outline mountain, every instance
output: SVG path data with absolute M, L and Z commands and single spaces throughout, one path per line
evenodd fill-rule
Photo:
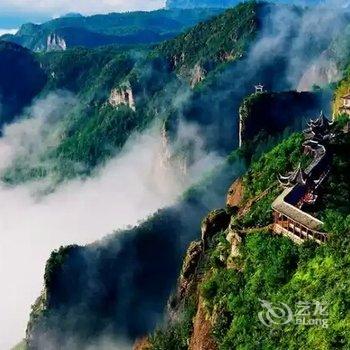
M 86 247 L 75 246 L 63 247 L 52 253 L 45 270 L 45 289 L 33 307 L 27 330 L 27 341 L 32 349 L 42 349 L 46 334 L 50 334 L 50 343 L 56 346 L 67 347 L 64 339 L 68 339 L 77 349 L 86 347 L 103 333 L 116 340 L 123 334 L 131 341 L 155 328 L 162 318 L 162 313 L 167 300 L 174 286 L 179 267 L 188 242 L 195 239 L 203 216 L 209 211 L 223 204 L 226 190 L 233 178 L 237 178 L 244 170 L 244 156 L 234 153 L 219 168 L 204 181 L 189 190 L 177 205 L 160 210 L 136 227 L 114 233 L 100 242 L 96 242 Z M 71 293 L 70 286 L 75 280 L 75 292 Z M 67 321 L 66 314 L 72 315 Z M 92 271 L 88 275 L 82 271 Z M 160 349 L 179 349 L 165 347 Z
M 197 23 L 206 19 L 220 12 L 220 10 L 210 9 L 199 9 L 187 10 L 176 9 L 172 10 L 163 10 L 147 12 L 114 13 L 106 15 L 98 15 L 87 17 L 72 15 L 61 17 L 39 25 L 30 23 L 23 25 L 15 35 L 4 35 L 1 40 L 11 41 L 30 49 L 34 51 L 43 51 L 64 50 L 70 47 L 81 46 L 92 47 L 115 44 L 147 44 L 160 42 L 172 37 Z
M 236 5 L 241 1 L 238 0 L 167 0 L 166 4 L 166 8 L 172 9 L 173 8 L 199 8 L 203 7 L 206 8 L 223 8 L 232 7 Z
M 52 253 L 45 270 L 45 290 L 34 306 L 27 332 L 27 341 L 32 349 L 42 349 L 43 335 L 50 334 L 50 344 L 66 348 L 65 338 L 84 349 L 99 334 L 108 332 L 116 342 L 120 334 L 126 334 L 130 340 L 142 335 L 162 320 L 161 312 L 169 295 L 167 322 L 148 338 L 139 349 L 178 350 L 194 348 L 217 349 L 228 349 L 253 344 L 256 338 L 265 345 L 277 348 L 285 328 L 276 327 L 275 332 L 281 335 L 277 338 L 259 321 L 258 314 L 261 309 L 259 299 L 286 302 L 290 305 L 309 298 L 332 305 L 335 297 L 336 305 L 329 313 L 329 328 L 317 328 L 318 338 L 313 337 L 314 328 L 295 323 L 286 325 L 291 332 L 282 340 L 286 347 L 298 350 L 302 338 L 309 349 L 320 342 L 325 349 L 347 349 L 350 341 L 347 330 L 350 325 L 345 316 L 349 309 L 346 301 L 348 292 L 342 287 L 347 282 L 348 266 L 344 266 L 349 246 L 348 234 L 350 211 L 347 201 L 350 194 L 348 178 L 350 163 L 347 157 L 350 145 L 349 134 L 342 134 L 344 119 L 331 127 L 338 136 L 329 147 L 334 156 L 331 160 L 331 170 L 322 187 L 322 194 L 318 205 L 308 211 L 325 221 L 324 228 L 329 236 L 329 243 L 319 246 L 310 240 L 299 246 L 288 238 L 272 233 L 272 203 L 283 191 L 277 180 L 278 173 L 285 174 L 301 165 L 306 167 L 311 160 L 304 152 L 304 136 L 299 132 L 281 139 L 281 133 L 269 147 L 265 141 L 255 143 L 255 149 L 265 145 L 264 151 L 255 155 L 247 170 L 237 167 L 243 154 L 236 152 L 202 184 L 190 190 L 179 204 L 160 211 L 137 227 L 111 235 L 104 240 L 85 247 L 73 246 L 62 248 Z M 178 287 L 171 295 L 173 284 L 185 247 L 184 240 L 198 239 L 190 244 L 179 274 Z M 225 190 L 235 180 L 227 194 L 227 208 L 212 211 L 201 220 L 205 212 L 225 203 Z M 73 280 L 75 286 L 73 294 L 70 287 Z M 195 234 L 201 231 L 201 238 Z M 155 313 L 154 318 L 146 316 Z
M 242 1 L 236 0 L 166 0 L 166 8 L 170 9 L 177 8 L 187 9 L 192 8 L 227 8 L 235 6 Z M 303 5 L 315 5 L 321 2 L 318 0 L 310 0 L 301 2 Z M 291 1 L 282 0 L 269 1 L 271 2 L 291 4 Z M 295 4 L 300 4 L 299 1 L 295 1 Z
M 288 295 L 294 303 L 300 285 L 301 301 L 310 293 L 315 301 L 319 293 L 328 303 L 331 295 L 336 295 L 336 303 L 331 309 L 334 323 L 329 333 L 322 329 L 289 328 L 283 348 L 297 349 L 300 344 L 310 344 L 310 348 L 317 348 L 318 339 L 324 349 L 347 348 L 348 311 L 346 285 L 346 264 L 347 238 L 342 246 L 341 235 L 348 233 L 348 136 L 337 138 L 331 147 L 332 169 L 314 212 L 327 224 L 327 232 L 334 234 L 335 240 L 318 248 L 311 242 L 299 248 L 287 239 L 271 234 L 272 216 L 271 204 L 283 192 L 276 178 L 308 164 L 310 157 L 304 155 L 302 129 L 306 118 L 322 109 L 329 112 L 334 86 L 327 80 L 307 93 L 294 91 L 311 67 L 331 49 L 335 39 L 343 36 L 349 20 L 347 13 L 320 9 L 315 12 L 304 8 L 248 2 L 220 14 L 155 47 L 135 45 L 88 48 L 74 47 L 67 50 L 32 54 L 47 80 L 37 97 L 44 98 L 60 90 L 69 90 L 74 102 L 59 118 L 47 124 L 44 136 L 56 138 L 37 153 L 23 153 L 1 174 L 6 183 L 14 186 L 35 180 L 51 184 L 43 193 L 53 193 L 66 180 L 94 177 L 106 162 L 117 155 L 135 132 L 144 132 L 155 122 L 162 141 L 162 154 L 168 162 L 181 158 L 181 171 L 186 171 L 196 151 L 189 134 L 193 125 L 199 131 L 195 136 L 206 153 L 215 152 L 227 161 L 180 197 L 177 204 L 159 211 L 135 227 L 113 233 L 101 241 L 82 246 L 61 247 L 52 253 L 45 270 L 43 293 L 34 305 L 28 325 L 26 341 L 32 349 L 47 349 L 46 339 L 56 348 L 73 350 L 88 348 L 103 336 L 133 342 L 136 338 L 152 334 L 143 342 L 158 350 L 196 349 L 207 343 L 209 349 L 255 348 L 257 337 L 266 348 L 277 348 L 284 331 L 261 327 L 253 317 L 260 312 L 258 299 L 282 301 L 281 296 Z M 340 74 L 346 73 L 342 50 L 331 55 Z M 181 132 L 188 138 L 174 149 L 168 148 Z M 342 116 L 332 128 L 335 134 L 347 124 Z M 257 82 L 265 84 L 265 93 L 252 95 Z M 191 244 L 181 272 L 181 263 L 190 242 L 199 238 L 200 230 L 204 239 Z M 166 304 L 170 309 L 168 322 L 163 323 Z M 231 259 L 241 248 L 242 254 L 237 261 Z M 226 193 L 229 199 L 227 208 L 211 211 L 225 206 Z M 179 289 L 172 295 L 179 274 Z M 333 287 L 338 278 L 341 282 L 339 289 Z M 289 285 L 294 292 L 292 296 L 288 293 Z M 153 333 L 158 324 L 164 325 Z M 322 271 L 331 271 L 326 277 Z
M 120 47 L 106 47 L 97 49 L 75 48 L 65 51 L 51 52 L 38 55 L 42 68 L 49 78 L 44 91 L 54 91 L 58 89 L 66 89 L 77 95 L 80 102 L 65 118 L 65 131 L 57 148 L 51 149 L 49 153 L 40 156 L 35 169 L 23 159 L 18 159 L 12 167 L 5 172 L 4 179 L 11 184 L 31 180 L 33 174 L 55 178 L 60 181 L 64 178 L 80 175 L 86 176 L 96 167 L 120 150 L 130 134 L 136 130 L 140 131 L 147 127 L 154 119 L 162 120 L 175 130 L 179 119 L 179 110 L 174 104 L 174 96 L 181 95 L 187 90 L 188 96 L 183 112 L 185 116 L 196 116 L 201 113 L 190 110 L 200 103 L 204 109 L 206 102 L 198 102 L 202 97 L 207 99 L 207 92 L 197 95 L 181 77 L 176 74 L 163 45 L 152 50 L 138 46 Z M 239 43 L 244 41 L 246 45 L 254 39 L 250 33 L 255 30 L 248 20 L 242 19 L 243 24 L 237 23 Z M 231 11 L 216 17 L 205 25 L 208 37 L 212 28 L 218 28 L 224 23 L 228 24 L 236 12 Z M 215 122 L 218 126 L 221 125 L 213 109 L 211 118 L 204 122 L 197 120 L 200 124 Z M 222 48 L 213 39 L 212 52 L 214 58 Z M 251 4 L 237 10 L 246 14 L 251 14 Z M 220 41 L 227 36 L 217 29 L 214 37 Z M 207 51 L 197 53 L 197 58 L 206 57 Z M 226 139 L 218 135 L 218 139 L 227 146 Z M 210 147 L 216 148 L 218 143 L 214 139 Z M 81 164 L 78 174 L 75 162 Z M 226 137 L 232 143 L 232 133 Z M 231 27 L 236 29 L 236 23 L 232 22 Z M 171 41 L 164 47 L 172 47 Z M 178 41 L 182 42 L 184 37 L 180 36 Z
M 269 92 L 255 93 L 245 98 L 242 103 L 239 110 L 240 118 L 240 126 L 239 137 L 241 146 L 245 146 L 260 133 L 268 135 L 278 132 L 283 132 L 286 128 L 294 126 L 296 129 L 301 129 L 306 120 L 317 114 L 323 95 L 319 93 L 305 92 L 287 91 L 277 93 Z M 296 128 L 295 123 L 300 123 Z M 304 119 L 299 118 L 302 114 Z
M 39 61 L 36 58 L 30 51 L 12 43 L 0 41 L 0 116 L 0 128 L 6 123 L 11 122 L 15 116 L 21 112 L 25 106 L 29 105 L 38 94 L 44 86 L 47 80 L 45 72 L 41 69 Z
M 344 203 L 350 194 L 347 173 L 350 163 L 346 156 L 350 146 L 349 133 L 342 133 L 344 119 L 332 126 L 337 136 L 328 147 L 334 156 L 330 161 L 331 170 L 320 191 L 322 204 L 305 209 L 325 221 L 322 228 L 329 238 L 328 242 L 320 246 L 310 239 L 296 244 L 290 239 L 273 233 L 272 203 L 284 189 L 278 185 L 276 174 L 285 173 L 304 162 L 304 137 L 300 134 L 295 134 L 285 140 L 252 164 L 247 173 L 233 184 L 228 194 L 228 205 L 227 209 L 213 211 L 202 221 L 202 239 L 194 242 L 190 245 L 179 277 L 177 290 L 168 303 L 168 321 L 137 349 L 224 349 L 249 348 L 258 344 L 258 348 L 310 349 L 316 347 L 327 349 L 347 349 L 350 343 L 349 332 L 349 306 L 347 302 L 349 292 L 344 287 L 347 283 L 349 268 L 346 263 L 349 246 L 350 207 Z M 264 305 L 279 306 L 287 312 L 280 318 L 264 313 Z M 298 314 L 298 305 L 309 305 L 311 313 Z M 320 313 L 313 311 L 316 301 L 328 311 Z M 288 313 L 294 315 L 295 319 L 288 319 Z
M 73 13 L 68 13 L 64 15 L 60 16 L 60 18 L 69 18 L 76 17 L 80 18 L 78 17 L 83 17 L 83 15 L 79 13 L 77 13 L 71 12 Z
M 158 52 L 170 61 L 174 69 L 184 75 L 189 75 L 191 83 L 193 86 L 204 79 L 207 73 L 221 63 L 232 62 L 243 57 L 249 48 L 250 43 L 253 41 L 258 32 L 261 16 L 262 7 L 253 2 L 239 5 L 233 9 L 225 11 L 225 13 L 210 20 L 199 24 L 189 31 L 181 35 L 158 46 Z
M 152 49 L 135 45 L 126 47 L 110 47 L 95 49 L 75 48 L 60 52 L 43 53 L 36 56 L 49 79 L 41 94 L 63 88 L 74 93 L 80 102 L 64 118 L 59 125 L 63 127 L 58 145 L 46 151 L 30 164 L 24 159 L 18 159 L 3 173 L 3 179 L 12 184 L 28 181 L 38 177 L 48 177 L 58 182 L 77 176 L 88 176 L 97 167 L 118 153 L 130 135 L 135 131 L 143 131 L 154 119 L 165 123 L 170 135 L 175 135 L 181 119 L 200 125 L 206 149 L 226 155 L 239 144 L 239 107 L 243 98 L 251 93 L 257 81 L 264 82 L 268 91 L 294 90 L 309 67 L 333 42 L 346 20 L 346 14 L 338 14 L 337 26 L 327 29 L 328 34 L 317 40 L 318 45 L 305 53 L 310 41 L 315 42 L 318 33 L 294 36 L 298 28 L 304 28 L 303 21 L 308 16 L 307 11 L 292 7 L 283 7 L 261 3 L 250 2 L 231 9 L 189 29 L 186 33 L 159 45 Z M 291 23 L 278 45 L 278 50 L 264 52 L 268 59 L 262 57 L 251 59 L 250 54 L 252 48 L 264 41 L 264 35 L 274 35 L 274 27 L 270 22 L 285 10 L 288 12 Z M 291 57 L 300 57 L 301 65 L 291 61 Z M 329 109 L 325 102 L 317 102 L 322 109 Z M 290 40 L 295 41 L 295 45 L 290 45 Z

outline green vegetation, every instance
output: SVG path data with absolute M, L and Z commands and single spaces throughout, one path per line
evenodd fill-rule
M 283 174 L 294 169 L 299 162 L 303 163 L 302 148 L 303 138 L 303 134 L 296 133 L 275 147 L 269 152 L 265 154 L 257 161 L 253 163 L 243 180 L 245 189 L 245 199 L 249 199 L 259 195 L 264 191 L 277 184 L 277 176 L 279 173 Z
M 254 38 L 259 25 L 257 13 L 259 5 L 254 0 L 240 5 L 239 5 L 208 21 L 197 25 L 192 29 L 174 39 L 159 45 L 157 49 L 158 53 L 167 57 L 178 71 L 186 70 L 193 67 L 198 64 L 207 71 L 213 69 L 217 64 L 242 58 L 246 52 L 250 44 Z
M 350 164 L 349 160 L 350 144 L 350 134 L 341 134 L 337 140 L 333 143 L 331 151 L 333 153 L 332 162 L 332 171 L 325 184 L 321 200 L 318 207 L 318 211 L 322 212 L 327 211 L 336 211 L 345 216 L 350 214 L 350 209 L 349 205 L 350 201 Z M 342 119 L 340 118 L 337 123 L 342 125 Z
M 86 17 L 76 16 L 61 17 L 39 25 L 29 23 L 22 26 L 16 35 L 6 35 L 2 36 L 2 40 L 14 42 L 35 51 L 46 51 L 47 47 L 47 40 L 48 36 L 54 34 L 65 40 L 66 44 L 69 48 L 78 46 L 93 47 L 115 44 L 125 45 L 158 43 L 176 35 L 199 22 L 207 19 L 212 16 L 222 11 L 218 9 L 192 9 L 188 10 L 162 10 L 146 12 L 113 13 L 105 15 L 98 15 Z
M 143 130 L 156 118 L 166 121 L 170 128 L 176 125 L 180 112 L 177 100 L 182 100 L 183 96 L 176 97 L 183 90 L 188 99 L 188 114 L 194 115 L 190 110 L 191 106 L 202 105 L 207 101 L 205 95 L 201 102 L 198 95 L 193 96 L 187 84 L 179 79 L 166 61 L 160 48 L 156 48 L 153 54 L 149 56 L 149 48 L 141 46 L 124 47 L 110 46 L 96 49 L 76 48 L 61 52 L 38 53 L 36 57 L 49 80 L 39 96 L 44 96 L 49 92 L 62 89 L 71 91 L 77 97 L 77 104 L 63 119 L 58 121 L 52 127 L 59 135 L 59 144 L 37 155 L 35 161 L 30 162 L 24 157 L 15 159 L 12 165 L 2 173 L 2 178 L 11 185 L 48 177 L 53 186 L 66 179 L 78 176 L 86 177 L 96 168 L 118 152 L 132 133 Z M 200 24 L 198 28 L 190 32 L 196 37 L 206 37 L 206 44 L 199 42 L 199 46 L 205 51 L 200 52 L 194 47 L 195 55 L 216 60 L 228 48 L 234 49 L 235 60 L 247 49 L 257 30 L 257 3 L 249 2 L 226 12 L 212 20 Z M 112 89 L 126 87 L 131 88 L 137 111 L 125 106 L 112 107 L 108 102 Z M 64 23 L 81 23 L 82 17 L 69 17 L 44 24 L 50 27 Z M 188 22 L 195 17 L 208 16 L 212 10 L 197 10 L 190 13 L 194 16 L 180 21 Z M 178 37 L 176 42 L 191 50 L 193 45 L 188 43 L 186 35 Z M 21 33 L 28 35 L 37 27 L 29 24 L 21 29 Z M 103 20 L 118 17 L 111 14 L 111 17 L 91 18 L 85 22 L 96 19 L 103 31 Z M 157 16 L 165 13 L 170 16 L 168 12 L 159 11 L 149 16 L 156 21 Z M 179 10 L 169 11 L 176 17 L 185 12 Z M 166 45 L 174 45 L 171 40 Z M 222 33 L 222 28 L 228 31 Z
M 81 48 L 60 52 L 41 54 L 38 57 L 45 72 L 50 77 L 42 94 L 43 97 L 48 92 L 63 89 L 71 91 L 75 94 L 78 102 L 74 108 L 52 128 L 61 129 L 61 141 L 57 147 L 49 149 L 43 154 L 38 155 L 39 159 L 34 163 L 29 164 L 25 159 L 16 159 L 10 168 L 5 171 L 3 178 L 8 183 L 15 184 L 49 176 L 56 182 L 79 175 L 86 176 L 97 166 L 118 152 L 132 133 L 137 130 L 143 130 L 155 116 L 153 109 L 157 107 L 157 99 L 161 105 L 163 100 L 159 92 L 165 81 L 170 79 L 167 72 L 154 72 L 150 77 L 143 73 L 144 65 L 139 68 L 135 67 L 135 56 L 141 57 L 143 53 L 143 49 L 125 51 L 112 47 L 107 47 L 94 50 Z M 107 102 L 113 88 L 125 86 L 129 86 L 133 91 L 137 106 L 137 112 L 126 106 L 113 107 Z
M 335 146 L 334 168 L 326 189 L 329 194 L 326 200 L 332 211 L 327 210 L 325 217 L 325 229 L 334 235 L 328 244 L 318 248 L 310 241 L 298 247 L 286 238 L 274 237 L 265 231 L 249 235 L 240 248 L 241 256 L 236 263 L 244 268 L 237 270 L 229 270 L 225 268 L 218 268 L 210 270 L 202 286 L 202 294 L 206 301 L 208 310 L 214 321 L 214 334 L 221 349 L 244 349 L 252 347 L 256 349 L 309 349 L 313 348 L 324 349 L 348 349 L 350 342 L 350 312 L 348 283 L 349 273 L 347 258 L 350 241 L 350 221 L 348 201 L 341 206 L 341 200 L 349 195 L 349 189 L 345 183 L 348 172 L 344 171 L 350 163 L 344 154 L 348 154 L 346 137 L 342 136 L 341 145 Z M 301 135 L 295 134 L 254 163 L 244 180 L 245 186 L 245 197 L 250 198 L 260 194 L 276 182 L 273 176 L 278 172 L 288 170 L 301 160 Z M 263 325 L 258 318 L 258 313 L 263 310 L 259 299 L 275 303 L 282 302 L 295 309 L 299 301 L 312 303 L 316 301 L 328 305 L 326 320 L 328 328 L 320 326 L 305 326 L 292 322 L 286 325 L 274 325 L 270 328 Z M 264 207 L 268 208 L 271 204 L 270 200 L 263 199 L 258 213 L 253 207 L 249 216 L 255 216 L 254 220 L 247 220 L 250 226 L 254 226 L 254 221 L 259 225 L 259 218 L 264 217 Z M 333 186 L 339 183 L 339 193 Z
M 321 349 L 328 350 L 350 348 L 350 290 L 349 281 L 350 275 L 349 262 L 350 234 L 349 189 L 349 135 L 342 135 L 332 143 L 330 149 L 334 155 L 331 175 L 324 187 L 324 207 L 317 209 L 323 211 L 324 228 L 330 235 L 330 240 L 321 247 L 309 240 L 299 247 L 287 238 L 273 235 L 268 228 L 261 228 L 271 223 L 271 203 L 279 191 L 276 181 L 276 173 L 290 171 L 300 162 L 304 164 L 309 161 L 302 153 L 302 134 L 294 134 L 253 163 L 243 179 L 244 187 L 244 195 L 243 204 L 248 204 L 253 199 L 258 198 L 243 217 L 238 218 L 233 214 L 230 229 L 238 229 L 244 240 L 239 245 L 239 256 L 231 258 L 230 269 L 227 264 L 232 247 L 224 241 L 228 232 L 218 232 L 202 259 L 201 268 L 202 277 L 198 290 L 204 301 L 208 316 L 213 326 L 212 332 L 220 350 L 243 349 L 285 349 L 298 350 Z M 260 321 L 259 314 L 266 315 L 266 310 L 262 305 L 262 301 L 266 301 L 276 306 L 287 305 L 294 313 L 294 318 L 286 324 L 278 318 L 267 326 Z M 303 316 L 297 314 L 303 302 L 310 313 Z M 346 121 L 339 119 L 333 130 L 340 130 Z M 162 338 L 167 332 L 167 328 L 161 333 L 157 332 L 152 339 Z M 324 306 L 323 312 L 318 306 Z
M 29 51 L 15 44 L 0 41 L 0 94 L 1 100 L 0 123 L 0 129 L 5 124 L 11 122 L 16 115 L 22 112 L 24 107 L 31 103 L 44 86 L 46 82 L 46 76 L 41 68 L 39 63 L 35 56 Z
M 247 174 L 243 177 L 244 193 L 244 197 L 243 201 L 247 203 L 251 202 L 250 210 L 242 217 L 238 217 L 234 220 L 234 224 L 239 228 L 260 227 L 264 227 L 271 223 L 271 218 L 272 214 L 271 205 L 274 200 L 280 191 L 277 179 L 277 174 L 284 174 L 295 169 L 299 162 L 304 167 L 310 159 L 302 153 L 302 148 L 303 138 L 302 134 L 296 133 L 280 143 L 269 152 L 265 154 L 257 161 L 253 162 Z
M 52 252 L 50 257 L 46 265 L 44 277 L 45 285 L 48 291 L 51 289 L 53 280 L 56 276 L 57 272 L 61 269 L 66 259 L 72 252 L 73 251 L 79 248 L 78 246 L 72 245 L 71 246 L 61 247 L 59 249 Z
M 95 49 L 77 48 L 61 52 L 54 52 L 37 55 L 45 71 L 50 78 L 46 87 L 46 91 L 51 91 L 57 89 L 66 89 L 77 94 L 86 101 L 105 97 L 109 90 L 128 74 L 134 65 L 136 59 L 131 59 L 132 55 L 142 55 L 143 48 L 136 49 L 116 48 L 118 47 L 110 47 Z
M 163 328 L 156 331 L 153 336 L 150 337 L 151 349 L 149 350 L 188 350 L 188 340 L 190 336 L 192 329 L 192 324 L 196 311 L 196 307 L 197 305 L 195 300 L 191 299 L 192 300 L 186 300 L 184 304 L 180 319 L 173 322 Z
M 260 132 L 267 136 L 283 132 L 287 127 L 296 130 L 301 130 L 303 127 L 303 119 L 309 116 L 313 116 L 319 114 L 319 104 L 322 97 L 322 91 L 317 92 L 306 92 L 286 91 L 284 92 L 271 92 L 255 93 L 250 95 L 244 99 L 239 111 L 242 125 L 240 138 L 241 137 L 243 145 L 255 137 Z

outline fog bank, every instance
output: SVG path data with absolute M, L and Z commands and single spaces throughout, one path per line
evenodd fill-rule
M 199 130 L 194 126 L 187 126 L 183 130 L 193 130 L 192 134 L 178 135 L 175 143 L 181 143 L 182 138 L 187 141 L 190 136 L 197 145 L 195 161 L 185 175 L 179 173 L 179 169 L 164 158 L 164 139 L 161 134 L 159 125 L 155 125 L 146 132 L 132 136 L 119 155 L 110 161 L 91 178 L 87 180 L 74 180 L 61 185 L 55 192 L 43 197 L 32 195 L 41 185 L 37 183 L 13 188 L 0 184 L 0 202 L 2 206 L 0 213 L 0 274 L 2 281 L 0 292 L 0 349 L 7 349 L 23 338 L 31 306 L 42 290 L 45 264 L 51 251 L 63 245 L 76 244 L 85 245 L 103 237 L 114 230 L 135 224 L 160 208 L 174 203 L 184 189 L 199 178 L 204 170 L 216 165 L 221 160 L 213 154 L 205 155 L 201 149 Z M 33 117 L 9 126 L 0 142 L 0 163 L 4 169 L 19 153 L 34 159 L 43 148 L 55 144 L 55 137 L 44 132 L 48 122 L 47 115 L 58 117 L 54 108 L 43 118 L 43 106 L 54 106 L 41 99 L 31 110 Z M 49 96 L 50 101 L 55 100 L 55 105 L 62 109 L 62 102 L 67 106 L 72 100 L 70 96 L 64 101 L 57 97 Z

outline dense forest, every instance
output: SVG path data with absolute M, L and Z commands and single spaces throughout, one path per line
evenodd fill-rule
M 53 349 L 87 349 L 106 336 L 117 349 L 120 341 L 138 350 L 295 349 L 349 349 L 349 330 L 348 253 L 350 217 L 348 117 L 341 108 L 350 86 L 348 29 L 350 17 L 345 9 L 310 8 L 253 1 L 247 1 L 227 10 L 234 2 L 222 2 L 214 9 L 208 7 L 212 2 L 168 1 L 168 10 L 90 16 L 70 15 L 41 24 L 24 24 L 17 34 L 0 37 L 0 63 L 1 131 L 5 141 L 25 130 L 11 161 L 0 168 L 1 184 L 7 192 L 28 188 L 38 202 L 59 192 L 68 184 L 85 184 L 92 179 L 99 179 L 104 168 L 125 154 L 136 136 L 155 131 L 160 143 L 157 166 L 176 168 L 185 179 L 195 161 L 213 154 L 221 161 L 210 171 L 212 164 L 204 164 L 199 181 L 182 186 L 176 200 L 130 227 L 110 232 L 101 240 L 84 245 L 57 246 L 46 263 L 43 292 L 33 304 L 24 343 L 17 349 L 46 350 L 48 342 Z M 297 246 L 292 240 L 273 233 L 272 202 L 283 192 L 277 178 L 311 162 L 304 150 L 304 137 L 301 132 L 321 110 L 334 118 L 329 148 L 332 155 L 330 169 L 313 212 L 322 222 L 330 240 L 320 246 L 311 240 Z M 327 306 L 327 327 L 309 327 L 295 323 L 266 327 L 258 318 L 262 301 L 293 307 L 300 302 L 318 302 Z M 39 121 L 34 128 L 38 141 L 27 143 L 26 123 Z M 258 83 L 263 84 L 263 91 L 254 90 Z M 126 215 L 119 208 L 114 216 Z

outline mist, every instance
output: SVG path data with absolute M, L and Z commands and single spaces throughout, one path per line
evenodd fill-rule
M 100 249 L 109 256 L 115 256 L 114 279 L 120 274 L 123 278 L 115 284 L 122 305 L 118 305 L 114 316 L 122 330 L 131 339 L 152 329 L 162 317 L 162 309 L 175 281 L 183 252 L 189 241 L 198 237 L 199 223 L 205 212 L 219 203 L 223 204 L 223 197 L 214 197 L 214 193 L 206 192 L 197 207 L 187 205 L 176 208 L 177 200 L 184 190 L 201 178 L 206 171 L 220 164 L 221 160 L 215 153 L 218 149 L 227 153 L 238 145 L 237 130 L 238 107 L 243 97 L 252 91 L 254 83 L 263 82 L 269 90 L 278 91 L 298 88 L 309 90 L 316 80 L 305 77 L 310 67 L 315 65 L 334 38 L 340 33 L 347 19 L 334 10 L 325 17 L 321 9 L 308 10 L 302 14 L 292 8 L 278 8 L 273 9 L 264 20 L 262 31 L 245 59 L 232 65 L 216 78 L 217 82 L 199 94 L 189 93 L 181 103 L 181 121 L 177 128 L 177 133 L 171 145 L 165 142 L 160 125 L 154 125 L 144 133 L 132 135 L 120 154 L 95 172 L 88 180 L 73 180 L 59 186 L 53 193 L 43 196 L 37 196 L 37 190 L 46 186 L 46 182 L 33 183 L 13 188 L 0 185 L 0 200 L 3 205 L 0 212 L 0 272 L 3 284 L 0 293 L 0 349 L 7 349 L 23 337 L 31 305 L 41 293 L 45 264 L 52 250 L 64 245 L 75 244 L 86 245 L 102 238 L 115 230 L 138 224 L 159 209 L 175 204 L 174 209 L 166 214 L 169 226 L 166 232 L 163 223 L 153 229 L 154 245 L 145 248 L 147 259 L 135 253 L 136 232 L 132 231 L 118 232 L 111 239 L 102 241 L 98 249 L 88 246 L 84 252 L 79 252 L 81 260 L 90 268 L 86 271 L 95 271 L 101 259 Z M 61 111 L 75 103 L 74 96 L 58 93 L 35 103 L 27 112 L 26 119 L 5 128 L 3 137 L 0 141 L 0 168 L 4 169 L 18 158 L 32 163 L 38 160 L 42 151 L 56 145 L 61 135 L 60 123 L 63 117 Z M 194 158 L 186 172 L 167 156 L 170 147 L 170 154 L 189 142 L 194 144 Z M 151 271 L 162 268 L 159 274 L 148 272 L 147 279 L 135 287 L 135 282 L 130 282 L 130 269 L 140 270 L 150 259 L 153 263 Z M 85 302 L 83 287 L 94 285 L 92 296 L 96 299 L 95 288 L 101 282 L 94 273 L 86 275 L 87 282 L 81 283 L 77 292 Z M 216 184 L 223 188 L 238 175 L 231 170 Z M 143 299 L 150 303 L 135 310 L 130 307 L 136 302 L 141 303 Z M 328 99 L 320 103 L 320 108 L 330 103 Z M 128 318 L 133 318 L 133 324 L 127 327 Z M 116 257 L 120 249 L 125 255 Z M 57 133 L 50 133 L 53 124 Z M 76 308 L 72 307 L 69 311 L 75 314 Z M 152 286 L 159 286 L 156 293 Z M 164 232 L 154 237 L 163 228 Z M 309 50 L 311 44 L 316 50 Z M 153 262 L 156 253 L 158 260 Z M 212 153 L 205 152 L 208 147 Z M 326 84 L 331 81 L 321 80 Z M 43 342 L 51 341 L 50 337 Z
M 114 231 L 137 223 L 162 207 L 173 204 L 188 186 L 199 179 L 203 172 L 220 163 L 221 159 L 214 154 L 205 154 L 201 149 L 199 130 L 193 125 L 187 125 L 184 130 L 192 130 L 191 135 L 178 133 L 175 143 L 182 143 L 181 139 L 191 138 L 196 145 L 196 159 L 186 173 L 182 172 L 167 159 L 164 153 L 164 139 L 162 138 L 160 125 L 155 124 L 143 134 L 133 134 L 119 155 L 97 170 L 92 177 L 85 181 L 79 179 L 67 182 L 59 186 L 53 193 L 44 196 L 36 194 L 39 188 L 47 183 L 38 182 L 12 187 L 0 184 L 0 200 L 2 207 L 0 214 L 0 273 L 2 280 L 2 287 L 0 291 L 0 349 L 7 349 L 24 337 L 26 324 L 30 313 L 30 307 L 39 295 L 43 287 L 44 268 L 51 251 L 65 245 L 76 244 L 84 245 L 95 241 Z M 58 93 L 37 101 L 26 113 L 25 119 L 6 127 L 4 131 L 4 136 L 0 141 L 0 167 L 3 169 L 19 156 L 23 159 L 34 161 L 46 148 L 55 146 L 60 134 L 50 133 L 54 125 L 60 130 L 58 126 L 61 117 L 76 99 L 69 94 Z
M 14 34 L 19 30 L 17 29 L 8 29 L 0 28 L 0 36 L 4 35 L 5 34 Z

